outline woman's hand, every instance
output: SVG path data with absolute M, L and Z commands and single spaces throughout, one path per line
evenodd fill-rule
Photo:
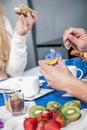
M 87 34 L 84 29 L 80 28 L 68 28 L 70 29 L 66 30 L 63 36 L 64 46 L 68 49 L 72 48 L 71 47 L 78 50 L 83 52 L 87 51 Z
M 24 15 L 19 15 L 17 25 L 16 23 L 16 27 L 15 30 L 18 35 L 24 35 L 29 31 L 27 30 L 31 30 L 33 25 L 37 20 L 38 18 L 36 14 L 34 13 L 30 14 L 29 12 L 27 15 L 27 19 Z
M 7 73 L 3 70 L 0 70 L 0 80 L 7 79 L 8 77 Z
M 52 86 L 53 88 L 62 90 L 66 91 L 68 85 L 68 88 L 72 78 L 72 80 L 75 78 L 71 73 L 67 67 L 65 65 L 62 60 L 63 59 L 59 59 L 58 62 L 58 67 L 50 66 L 46 64 L 42 61 L 39 61 L 40 69 L 40 70 L 42 74 L 46 79 L 48 82 L 50 86 L 51 84 L 51 88 Z

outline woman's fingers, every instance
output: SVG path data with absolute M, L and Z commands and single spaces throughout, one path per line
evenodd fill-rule
M 32 13 L 32 16 L 35 23 L 38 19 L 37 15 L 34 13 Z
M 29 22 L 33 23 L 33 18 L 31 14 L 29 13 L 27 13 L 28 21 Z
M 33 13 L 32 14 L 28 13 L 27 15 L 27 19 L 23 14 L 21 16 L 20 14 L 18 19 L 21 23 L 22 21 L 23 26 L 25 29 L 27 31 L 31 29 L 33 24 L 35 23 L 37 19 L 37 15 Z
M 25 15 L 21 15 L 22 23 L 26 26 L 27 26 L 27 22 L 24 16 Z

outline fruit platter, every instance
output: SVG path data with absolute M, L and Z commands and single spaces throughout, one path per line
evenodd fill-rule
M 7 127 L 5 123 L 6 130 L 20 130 L 18 129 L 25 130 L 71 130 L 75 129 L 75 130 L 79 128 L 79 126 L 84 125 L 84 124 L 87 119 L 86 120 L 87 116 L 87 113 L 82 111 L 80 107 L 81 107 L 80 102 L 79 100 L 71 100 L 73 101 L 66 102 L 63 106 L 59 103 L 54 101 L 49 101 L 47 104 L 46 108 L 43 106 L 38 105 L 34 106 L 33 106 L 29 109 L 26 117 L 15 117 L 14 120 L 14 126 L 12 126 L 12 128 Z M 9 124 L 9 126 L 11 122 L 12 124 L 12 119 L 11 119 Z M 20 124 L 19 128 L 18 125 L 18 124 Z M 16 119 L 16 123 L 15 125 L 15 121 Z M 84 129 L 80 129 L 78 130 L 82 130 Z

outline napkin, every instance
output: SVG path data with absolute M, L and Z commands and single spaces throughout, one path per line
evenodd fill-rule
M 12 90 L 19 89 L 18 86 L 17 78 L 8 78 L 8 79 L 1 82 L 0 83 L 0 90 L 3 89 L 11 89 Z
M 83 77 L 82 77 L 83 79 L 86 75 L 87 77 L 87 61 L 83 61 L 81 58 L 77 57 L 73 58 L 70 59 L 66 60 L 65 59 L 65 64 L 68 65 L 74 65 L 78 67 L 76 68 L 80 68 L 83 72 Z M 77 75 L 78 78 L 80 76 L 80 72 L 78 72 Z

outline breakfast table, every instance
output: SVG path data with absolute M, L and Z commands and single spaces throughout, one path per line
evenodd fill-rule
M 39 78 L 42 84 L 41 87 L 41 89 L 43 89 L 47 90 L 45 93 L 36 98 L 32 100 L 25 99 L 25 104 L 26 108 L 27 108 L 25 113 L 24 114 L 24 115 L 17 117 L 13 117 L 9 111 L 7 110 L 6 109 L 4 102 L 3 93 L 0 93 L 0 119 L 2 119 L 2 122 L 3 120 L 5 126 L 8 124 L 9 126 L 9 130 L 21 130 L 24 129 L 19 127 L 16 129 L 16 125 L 17 126 L 19 122 L 20 125 L 20 119 L 20 118 L 24 119 L 23 118 L 28 116 L 28 111 L 31 106 L 40 105 L 44 106 L 45 108 L 47 103 L 47 102 L 51 101 L 55 101 L 60 103 L 62 105 L 67 102 L 73 100 L 80 100 L 75 97 L 74 97 L 63 91 L 55 90 L 51 88 L 45 79 L 42 75 L 39 70 L 40 70 L 39 66 L 35 67 L 35 68 L 25 71 L 22 76 L 39 76 Z M 60 130 L 78 130 L 76 129 L 83 130 L 87 130 L 87 122 L 86 124 L 87 118 L 87 103 L 86 105 L 83 101 L 79 101 L 81 102 L 81 109 L 82 115 L 81 119 L 78 119 L 80 120 L 70 124 L 69 127 L 63 128 Z M 11 126 L 13 122 L 14 125 L 14 119 L 15 118 L 19 121 L 17 122 L 16 123 L 14 128 Z M 5 129 L 8 127 L 4 128 L 6 127 L 0 129 L 3 130 L 8 130 L 8 129 Z M 47 91 L 49 90 L 51 90 L 51 91 Z M 23 121 L 22 122 L 23 124 Z

